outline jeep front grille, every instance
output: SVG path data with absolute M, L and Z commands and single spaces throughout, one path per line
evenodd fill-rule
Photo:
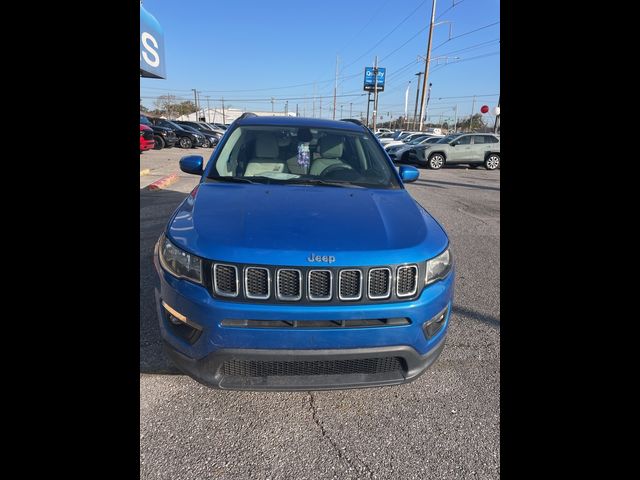
M 329 270 L 309 270 L 308 287 L 308 296 L 310 300 L 319 301 L 323 301 L 330 300 L 332 296 L 332 272 Z
M 425 275 L 425 263 L 352 268 L 325 266 L 312 267 L 308 266 L 295 267 L 285 266 L 217 263 L 214 260 L 206 271 L 211 273 L 204 278 L 209 284 L 213 296 L 223 299 L 232 298 L 238 302 L 284 304 L 297 303 L 301 305 L 332 306 L 348 303 L 374 304 L 384 302 L 399 302 L 414 298 L 422 292 L 425 283 L 420 281 Z
M 245 272 L 245 294 L 247 298 L 256 299 L 267 299 L 270 295 L 270 274 L 268 269 L 261 267 L 248 267 Z
M 282 300 L 293 301 L 300 300 L 302 295 L 302 276 L 300 271 L 295 269 L 280 269 L 277 273 L 277 293 L 278 299 Z
M 234 297 L 238 296 L 238 268 L 232 265 L 218 264 L 214 264 L 213 269 L 213 281 L 215 293 L 221 296 L 228 297 Z
M 352 269 L 347 270 L 341 270 L 339 276 L 339 298 L 342 300 L 357 300 L 361 298 L 362 294 L 362 274 L 360 270 Z
M 398 267 L 397 271 L 396 290 L 398 297 L 406 297 L 414 295 L 417 289 L 417 285 L 418 269 L 416 265 L 407 265 Z
M 381 299 L 388 298 L 391 293 L 391 270 L 388 268 L 376 268 L 369 271 L 368 294 L 369 298 L 374 299 Z

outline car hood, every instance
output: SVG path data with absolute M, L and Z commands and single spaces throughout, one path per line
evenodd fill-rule
M 242 184 L 203 183 L 198 186 L 195 198 L 191 195 L 181 204 L 169 223 L 166 233 L 177 246 L 207 259 L 232 262 L 281 265 L 306 265 L 309 255 L 335 256 L 334 266 L 371 265 L 422 261 L 435 256 L 444 250 L 448 244 L 448 238 L 438 223 L 420 206 L 413 200 L 406 190 L 388 190 L 315 186 L 294 186 Z

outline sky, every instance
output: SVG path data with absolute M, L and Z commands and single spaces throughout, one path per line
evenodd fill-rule
M 185 100 L 193 100 L 193 88 L 200 92 L 200 101 L 205 107 L 208 95 L 210 108 L 219 107 L 222 97 L 227 107 L 258 111 L 271 111 L 273 97 L 275 111 L 283 111 L 288 98 L 288 110 L 312 116 L 315 95 L 315 116 L 318 117 L 321 97 L 323 118 L 332 118 L 337 56 L 338 60 L 338 80 L 336 118 L 366 114 L 367 96 L 363 90 L 364 68 L 373 65 L 377 54 L 379 67 L 386 67 L 386 90 L 379 94 L 378 122 L 404 115 L 406 90 L 409 85 L 408 110 L 412 116 L 416 97 L 417 72 L 424 71 L 424 59 L 433 0 L 251 0 L 237 1 L 195 0 L 145 0 L 142 6 L 158 20 L 164 31 L 166 79 L 140 78 L 140 94 L 144 105 L 153 109 L 153 97 L 170 94 Z M 428 112 L 428 121 L 453 120 L 456 106 L 459 117 L 478 112 L 482 105 L 489 105 L 491 113 L 498 102 L 500 90 L 500 5 L 499 0 L 437 0 L 435 24 L 433 36 L 429 80 L 432 84 Z M 486 114 L 487 123 L 494 123 L 491 114 Z

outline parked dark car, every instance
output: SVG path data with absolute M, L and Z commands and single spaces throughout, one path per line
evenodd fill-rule
M 140 152 L 142 152 L 154 148 L 154 144 L 155 144 L 153 136 L 153 132 L 151 128 L 145 125 L 140 124 Z
M 213 147 L 216 145 L 222 136 L 222 134 L 215 132 L 210 128 L 201 122 L 181 121 L 174 121 L 182 127 L 188 127 L 193 129 L 197 132 L 205 136 L 205 141 L 202 146 L 206 148 Z
M 172 147 L 177 143 L 178 139 L 173 129 L 168 128 L 155 125 L 149 121 L 147 117 L 143 115 L 140 115 L 140 123 L 149 127 L 153 129 L 153 137 L 155 141 L 155 145 L 154 149 L 159 150 L 163 148 L 168 148 Z
M 194 148 L 202 144 L 204 140 L 203 136 L 188 130 L 177 124 L 171 121 L 163 119 L 149 117 L 149 120 L 155 125 L 172 129 L 175 133 L 178 139 L 178 145 L 182 148 Z

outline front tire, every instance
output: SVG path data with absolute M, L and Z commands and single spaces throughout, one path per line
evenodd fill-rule
M 494 170 L 500 167 L 500 156 L 501 155 L 493 153 L 495 154 L 490 154 L 487 158 L 484 163 L 485 168 L 488 170 Z
M 154 148 L 154 150 L 160 150 L 164 148 L 165 147 L 165 143 L 161 136 L 154 136 L 155 143 Z
M 442 168 L 445 162 L 444 156 L 442 154 L 438 153 L 434 153 L 429 157 L 428 164 L 429 168 L 432 169 L 436 170 Z
M 208 139 L 205 139 L 203 144 L 202 147 L 205 148 L 210 148 L 211 145 Z
M 192 141 L 187 137 L 183 137 L 179 139 L 179 144 L 181 148 L 186 148 L 184 149 L 192 148 Z

